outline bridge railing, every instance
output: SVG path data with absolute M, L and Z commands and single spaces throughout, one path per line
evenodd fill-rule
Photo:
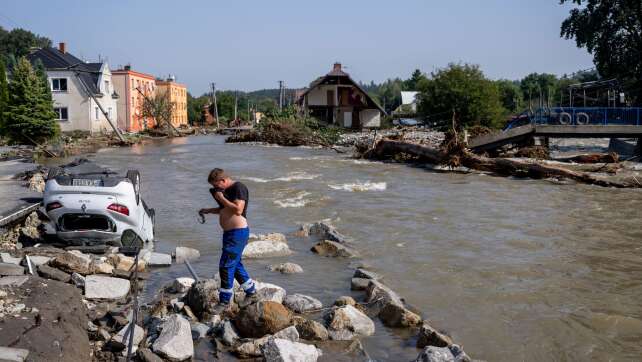
M 634 125 L 638 126 L 642 125 L 642 108 L 631 107 L 557 107 L 555 108 L 540 108 L 533 112 L 527 111 L 514 118 L 505 128 L 505 130 L 528 124 L 537 125 L 573 125 L 577 126 L 586 125 Z

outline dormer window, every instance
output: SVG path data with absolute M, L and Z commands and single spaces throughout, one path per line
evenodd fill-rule
M 52 78 L 51 83 L 53 92 L 65 92 L 68 90 L 67 85 L 67 79 L 65 78 Z

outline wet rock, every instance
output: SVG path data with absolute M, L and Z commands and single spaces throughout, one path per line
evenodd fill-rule
M 270 265 L 268 268 L 270 271 L 274 271 L 279 272 L 283 274 L 292 274 L 303 273 L 303 268 L 297 264 L 288 262 L 286 263 Z
M 455 362 L 455 357 L 448 348 L 443 348 L 431 346 L 428 346 L 422 351 L 414 361 L 415 362 Z
M 150 349 L 146 348 L 141 348 L 140 350 L 139 348 L 137 355 L 139 359 L 143 362 L 163 362 L 162 358 L 153 353 Z
M 348 340 L 358 336 L 369 336 L 374 334 L 375 328 L 374 322 L 367 316 L 352 306 L 348 305 L 346 306 L 336 308 L 329 312 L 324 318 L 326 321 L 330 338 L 337 340 Z
M 334 226 L 330 222 L 330 220 L 321 220 L 321 221 L 313 223 L 301 225 L 300 229 L 297 234 L 298 236 L 302 236 L 306 237 L 312 235 L 316 235 L 324 239 L 325 239 L 340 243 L 345 243 L 349 240 L 345 236 L 338 232 Z
M 0 254 L 0 262 L 9 264 L 20 265 L 22 258 L 19 258 L 11 256 L 9 253 L 3 252 L 1 253 Z
M 334 303 L 335 306 L 343 306 L 348 305 L 355 306 L 356 304 L 356 302 L 352 297 L 348 296 L 342 296 L 338 298 L 337 298 Z
M 293 321 L 297 330 L 299 334 L 300 338 L 307 340 L 316 341 L 323 341 L 329 339 L 328 331 L 321 323 L 301 317 L 294 317 Z
M 284 306 L 278 303 L 269 301 L 260 301 L 249 306 L 241 310 L 234 322 L 237 329 L 243 337 L 252 338 L 259 338 L 267 334 L 273 334 L 291 325 L 292 323 L 292 315 Z
M 422 320 L 420 316 L 406 308 L 400 297 L 388 287 L 381 283 L 375 280 L 370 280 L 366 293 L 366 299 L 368 303 L 367 307 L 370 315 L 374 315 L 378 316 L 384 324 L 389 327 L 405 327 L 416 326 L 420 324 Z
M 356 251 L 346 246 L 334 241 L 328 240 L 323 240 L 311 248 L 311 251 L 315 252 L 321 256 L 336 257 L 354 257 L 358 256 Z
M 463 350 L 459 345 L 453 344 L 448 347 L 455 358 L 455 362 L 472 362 L 472 360 Z
M 266 362 L 285 362 L 289 361 L 306 362 L 316 362 L 321 355 L 321 353 L 315 346 L 291 341 L 284 339 L 274 338 L 270 338 L 266 344 L 262 348 L 264 358 Z
M 189 322 L 184 318 L 178 314 L 174 314 L 167 319 L 163 324 L 161 333 L 152 346 L 153 351 L 163 357 L 171 361 L 183 361 L 191 358 L 194 354 L 194 348 L 192 340 L 191 330 Z
M 188 291 L 194 283 L 195 281 L 194 279 L 185 277 L 181 277 L 175 279 L 171 287 L 171 290 L 175 293 L 184 293 Z
M 18 362 L 22 362 L 26 360 L 29 354 L 29 350 L 25 349 L 6 347 L 0 347 L 0 361 Z
M 284 305 L 291 310 L 297 313 L 303 313 L 308 311 L 322 308 L 322 303 L 318 300 L 310 296 L 299 294 L 294 294 L 292 295 L 287 295 L 283 301 Z
M 16 276 L 25 274 L 25 270 L 24 267 L 10 263 L 0 263 L 0 275 L 3 276 Z
M 256 299 L 259 301 L 270 301 L 278 303 L 282 303 L 287 294 L 284 288 L 281 287 L 274 284 L 255 281 L 255 288 L 257 292 L 256 296 L 257 295 Z M 239 290 L 235 294 L 235 298 L 239 303 L 241 307 L 245 306 L 244 300 L 245 296 L 244 292 Z
M 398 328 L 411 327 L 420 325 L 422 322 L 421 316 L 411 311 L 402 305 L 392 304 L 394 303 L 387 303 L 378 315 L 383 324 L 389 327 Z
M 95 267 L 95 273 L 102 274 L 106 274 L 110 275 L 113 273 L 114 267 L 110 264 L 106 262 L 100 262 L 95 264 L 94 269 Z
M 351 290 L 356 291 L 363 291 L 367 289 L 369 282 L 370 284 L 370 279 L 358 278 L 352 278 L 351 281 Z
M 39 274 L 43 277 L 49 279 L 57 280 L 66 283 L 71 280 L 71 275 L 55 268 L 50 267 L 46 265 L 41 265 L 37 268 Z
M 372 271 L 361 268 L 359 268 L 355 270 L 353 277 L 354 278 L 359 278 L 376 280 L 378 281 L 382 279 L 383 277 L 379 274 Z
M 202 319 L 205 313 L 209 311 L 212 307 L 218 303 L 218 282 L 214 279 L 202 279 L 192 285 L 186 296 L 186 302 L 198 318 Z
M 254 242 L 260 240 L 265 240 L 269 241 L 287 243 L 287 240 L 285 235 L 280 233 L 270 233 L 266 234 L 259 234 L 257 235 L 251 234 L 249 240 L 250 242 Z
M 84 288 L 85 286 L 85 277 L 77 273 L 73 273 L 72 275 L 71 273 L 71 280 L 74 285 L 79 288 Z
M 236 330 L 230 321 L 226 319 L 222 324 L 218 330 L 217 334 L 224 344 L 228 346 L 231 346 L 237 343 L 239 339 L 239 336 Z
M 197 250 L 192 248 L 184 247 L 176 247 L 174 256 L 175 254 L 176 263 L 184 263 L 186 259 L 187 260 L 189 261 L 197 259 L 200 257 L 200 252 Z
M 73 273 L 75 272 L 79 274 L 84 275 L 92 274 L 93 270 L 91 260 L 77 255 L 72 251 L 66 252 L 57 256 L 48 263 L 52 266 L 59 269 L 64 271 L 68 273 Z
M 119 330 L 119 332 L 111 339 L 110 343 L 117 346 L 117 350 L 124 350 L 128 348 L 129 342 L 129 336 L 125 337 L 128 328 L 130 328 L 130 324 L 127 324 Z M 142 341 L 144 339 L 145 333 L 144 329 L 137 325 L 134 325 L 132 351 L 136 352 L 139 345 Z
M 164 266 L 170 266 L 172 261 L 172 258 L 170 254 L 165 254 L 161 253 L 151 252 L 149 258 L 147 262 L 149 266 L 157 267 Z
M 135 263 L 135 258 L 126 256 L 121 254 L 117 254 L 112 256 L 112 260 L 113 264 L 117 270 L 125 271 L 128 272 L 132 271 Z M 143 272 L 146 268 L 146 261 L 139 259 L 138 261 L 137 268 L 138 272 Z
M 88 275 L 85 280 L 85 297 L 89 299 L 114 300 L 118 300 L 126 297 L 130 289 L 130 281 L 125 279 L 94 275 Z
M 198 340 L 206 337 L 210 329 L 210 327 L 202 323 L 196 322 L 195 323 L 191 323 L 191 327 L 192 337 L 193 340 Z
M 291 341 L 295 342 L 299 340 L 299 335 L 295 327 L 291 326 L 282 330 L 278 332 L 273 335 L 267 335 L 261 338 L 252 340 L 244 343 L 240 345 L 235 348 L 235 352 L 239 355 L 245 357 L 260 357 L 262 354 L 262 349 L 265 344 L 271 339 L 277 338 Z
M 431 326 L 428 323 L 424 322 L 420 329 L 417 340 L 416 345 L 417 348 L 423 348 L 427 346 L 443 347 L 447 347 L 453 344 L 452 339 L 448 336 L 439 332 Z
M 248 244 L 243 251 L 243 257 L 251 259 L 253 258 L 276 257 L 286 256 L 291 254 L 292 252 L 289 248 L 288 244 L 277 240 L 258 240 L 248 243 Z

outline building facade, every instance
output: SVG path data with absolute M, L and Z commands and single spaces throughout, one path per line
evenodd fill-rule
M 65 43 L 60 43 L 58 48 L 41 48 L 33 51 L 26 57 L 34 64 L 40 60 L 46 70 L 52 93 L 56 118 L 63 132 L 84 131 L 91 133 L 109 133 L 113 131 L 110 121 L 116 126 L 116 121 L 118 113 L 117 102 L 119 95 L 114 88 L 112 80 L 112 75 L 107 62 L 99 62 L 93 63 L 85 62 L 67 52 Z
M 386 114 L 383 108 L 376 103 L 349 75 L 343 71 L 340 63 L 335 63 L 332 70 L 324 76 L 318 78 L 298 97 L 298 102 L 302 109 L 314 117 L 329 124 L 336 124 L 346 128 L 358 129 L 365 128 L 379 128 L 381 121 L 381 116 Z
M 125 66 L 124 68 L 112 71 L 112 76 L 115 89 L 121 96 L 118 100 L 117 104 L 118 112 L 118 119 L 117 124 L 120 129 L 127 132 L 136 132 L 155 127 L 156 123 L 153 117 L 144 117 L 142 113 L 143 109 L 143 104 L 145 97 L 153 97 L 156 91 L 156 85 L 154 76 L 147 74 L 131 70 L 131 66 Z
M 187 90 L 185 85 L 177 83 L 171 76 L 166 81 L 156 80 L 156 90 L 157 94 L 164 94 L 169 93 L 170 101 L 175 104 L 171 122 L 174 127 L 179 127 L 188 124 L 187 109 Z

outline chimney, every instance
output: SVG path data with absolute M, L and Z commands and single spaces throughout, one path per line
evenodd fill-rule
M 333 67 L 333 71 L 342 71 L 342 67 L 341 63 L 337 62 L 335 62 Z
M 131 65 L 129 64 L 124 66 L 124 70 L 129 71 L 131 70 Z
M 62 53 L 66 53 L 66 43 L 62 42 L 60 42 L 59 45 L 59 51 Z

